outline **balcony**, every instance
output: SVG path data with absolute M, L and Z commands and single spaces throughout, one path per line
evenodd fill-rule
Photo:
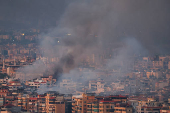
M 93 108 L 99 108 L 99 106 L 93 106 Z

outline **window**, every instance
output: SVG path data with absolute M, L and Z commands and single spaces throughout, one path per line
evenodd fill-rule
M 91 105 L 87 105 L 87 107 L 91 107 Z

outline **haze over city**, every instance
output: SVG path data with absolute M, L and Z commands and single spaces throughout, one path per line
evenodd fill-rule
M 0 91 L 0 111 L 6 113 L 22 112 L 39 113 L 49 113 L 53 112 L 58 113 L 92 113 L 96 112 L 103 113 L 119 112 L 138 113 L 142 113 L 157 112 L 155 113 L 169 112 L 170 99 L 169 95 L 170 85 L 170 51 L 169 53 L 170 45 L 170 1 L 168 0 L 93 0 L 69 0 L 71 1 L 62 0 L 0 0 Z

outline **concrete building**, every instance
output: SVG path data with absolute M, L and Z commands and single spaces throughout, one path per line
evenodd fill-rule
M 95 97 L 94 93 L 90 93 L 84 94 L 84 93 L 81 95 L 77 96 L 73 96 L 72 111 L 72 113 L 87 113 L 87 104 L 90 103 L 97 101 L 95 98 Z

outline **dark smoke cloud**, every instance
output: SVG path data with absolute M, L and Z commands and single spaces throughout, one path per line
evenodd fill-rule
M 55 72 L 52 74 L 54 78 L 58 80 L 58 79 L 61 75 L 62 77 L 63 71 L 68 72 L 69 72 L 69 70 L 74 68 L 74 58 L 71 54 L 67 54 L 67 55 L 62 57 L 60 60 L 60 62 L 55 65 L 54 66 L 52 72 Z M 67 70 L 62 69 L 64 68 L 67 68 Z

